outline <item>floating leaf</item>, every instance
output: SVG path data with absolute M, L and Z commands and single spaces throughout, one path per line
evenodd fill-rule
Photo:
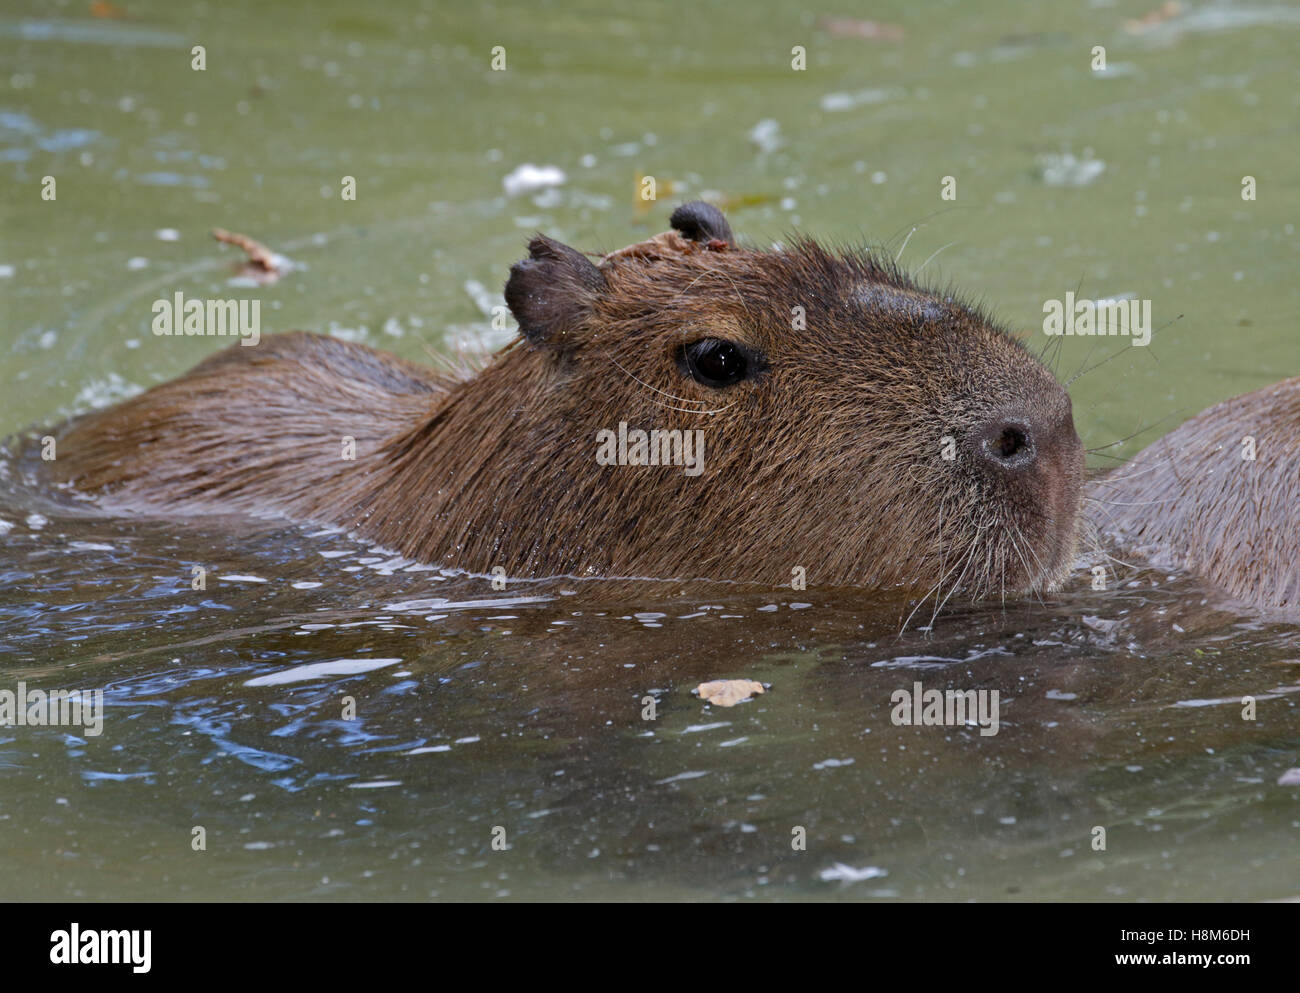
M 754 696 L 766 692 L 763 684 L 752 680 L 742 679 L 718 680 L 700 684 L 694 692 L 704 701 L 719 706 L 730 707 L 747 700 Z

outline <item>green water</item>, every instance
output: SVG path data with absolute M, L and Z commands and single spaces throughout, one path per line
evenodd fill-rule
M 42 728 L 0 728 L 0 896 L 15 898 L 407 898 L 1256 899 L 1295 896 L 1300 883 L 1298 790 L 1276 780 L 1300 761 L 1300 635 L 1293 626 L 1215 610 L 1191 582 L 1143 573 L 1103 598 L 1079 581 L 1050 603 L 953 609 L 929 632 L 898 633 L 901 609 L 845 590 L 604 593 L 597 588 L 494 592 L 485 583 L 412 571 L 337 535 L 105 521 L 43 504 L 6 464 L 0 515 L 0 687 L 103 688 L 108 711 L 100 737 Z M 1155 4 L 873 4 L 867 17 L 903 28 L 902 43 L 830 35 L 819 19 L 852 12 L 775 3 L 436 5 L 122 3 L 105 19 L 83 4 L 7 2 L 0 14 L 0 434 L 47 422 L 179 374 L 223 342 L 150 335 L 151 302 L 172 295 L 261 298 L 263 330 L 327 330 L 417 359 L 501 344 L 486 315 L 535 229 L 586 249 L 613 249 L 664 228 L 672 203 L 701 194 L 725 201 L 738 235 L 765 244 L 797 227 L 832 241 L 878 241 L 937 281 L 951 281 L 1041 345 L 1042 301 L 1066 294 L 1150 298 L 1158 333 L 1150 348 L 1064 339 L 1059 374 L 1115 356 L 1070 386 L 1084 443 L 1122 456 L 1216 400 L 1300 372 L 1294 325 L 1300 192 L 1300 6 L 1189 4 L 1175 21 L 1135 35 L 1124 26 Z M 889 694 L 914 682 L 1001 691 L 1001 732 L 893 726 Z M 297 264 L 274 286 L 231 289 L 234 250 L 211 241 L 211 227 L 246 232 Z M 730 711 L 706 708 L 688 692 L 698 681 L 732 675 L 771 683 L 768 695 Z M 364 658 L 401 660 L 360 674 L 248 686 L 293 664 Z M 568 181 L 553 189 L 507 197 L 502 180 L 521 163 L 560 167 Z M 190 592 L 189 564 L 216 561 L 230 579 Z M 637 203 L 638 175 L 656 177 L 661 203 Z M 1242 695 L 1259 696 L 1259 720 L 1241 720 Z M 807 47 L 807 71 L 791 71 L 792 46 Z M 1107 73 L 1089 70 L 1095 45 L 1106 47 Z M 940 199 L 942 177 L 956 177 L 957 200 Z M 1256 177 L 1257 200 L 1241 199 L 1242 176 Z M 645 695 L 658 699 L 657 721 L 641 718 Z M 192 70 L 192 45 L 204 45 L 207 69 Z M 195 826 L 207 829 L 207 851 L 191 850 Z M 1109 832 L 1104 853 L 1090 847 L 1095 826 Z M 498 44 L 508 69 L 489 69 Z

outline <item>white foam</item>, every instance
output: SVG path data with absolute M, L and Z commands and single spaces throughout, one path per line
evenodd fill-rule
M 566 181 L 567 177 L 563 170 L 555 166 L 538 166 L 531 163 L 523 163 L 503 178 L 503 187 L 507 195 L 511 197 L 547 187 L 561 185 Z
M 367 672 L 401 662 L 401 658 L 372 658 L 368 659 L 343 659 L 326 662 L 306 664 L 248 680 L 243 684 L 247 686 L 263 686 L 280 685 L 328 676 L 357 674 Z

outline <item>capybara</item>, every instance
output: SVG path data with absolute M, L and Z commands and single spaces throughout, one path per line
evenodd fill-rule
M 1242 602 L 1270 608 L 1300 608 L 1300 396 L 1300 378 L 1293 378 L 1211 406 L 1147 448 L 1118 469 L 1089 484 L 1090 515 L 1100 531 L 1124 548 L 1158 566 L 1194 571 Z
M 415 559 L 485 573 L 500 565 L 510 575 L 735 579 L 788 585 L 801 568 L 807 582 L 981 596 L 1054 589 L 1074 562 L 1080 527 L 1084 459 L 1067 392 L 1029 350 L 969 303 L 918 285 L 886 258 L 858 249 L 832 251 L 809 239 L 768 250 L 739 245 L 720 211 L 694 202 L 673 212 L 670 232 L 595 260 L 539 234 L 510 273 L 504 294 L 521 334 L 473 375 L 432 371 L 357 344 L 304 333 L 265 336 L 257 347 L 230 347 L 173 381 L 66 425 L 50 468 L 58 482 L 112 512 L 172 516 L 243 513 L 341 525 Z

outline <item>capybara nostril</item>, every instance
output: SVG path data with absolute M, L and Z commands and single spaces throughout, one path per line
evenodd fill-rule
M 1023 470 L 1033 465 L 1038 456 L 1034 432 L 1027 420 L 1020 418 L 995 418 L 977 431 L 975 438 L 976 455 L 984 462 L 1003 470 Z

